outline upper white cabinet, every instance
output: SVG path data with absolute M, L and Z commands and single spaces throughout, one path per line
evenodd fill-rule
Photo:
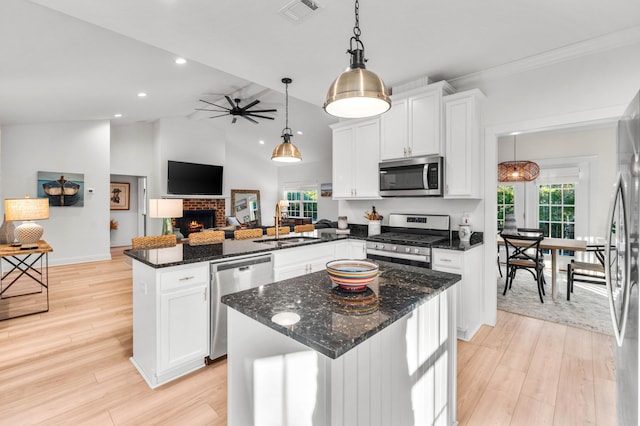
M 482 151 L 480 145 L 480 121 L 481 103 L 485 98 L 484 94 L 477 89 L 470 90 L 443 97 L 445 116 L 445 153 L 444 157 L 445 163 L 445 179 L 444 198 L 465 198 L 476 199 L 482 197 L 480 168 Z
M 422 88 L 392 96 L 392 108 L 381 116 L 381 127 L 380 160 L 387 160 L 428 155 L 444 155 L 444 147 L 442 133 L 442 114 L 443 96 L 453 93 L 454 89 L 445 80 Z
M 361 198 L 366 199 L 379 198 L 378 166 L 379 158 L 380 132 L 379 118 L 355 122 L 351 120 L 332 125 L 333 135 L 333 198 Z

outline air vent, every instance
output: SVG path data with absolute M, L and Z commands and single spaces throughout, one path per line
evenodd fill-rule
M 301 21 L 306 18 L 313 13 L 319 11 L 320 5 L 316 1 L 312 0 L 293 0 L 283 7 L 279 12 L 289 20 L 296 23 Z

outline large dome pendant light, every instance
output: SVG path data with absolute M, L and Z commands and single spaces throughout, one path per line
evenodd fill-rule
M 326 112 L 331 115 L 344 118 L 363 118 L 378 115 L 387 111 L 391 106 L 391 101 L 383 81 L 373 72 L 365 69 L 364 45 L 360 39 L 361 31 L 359 27 L 359 1 L 355 0 L 355 26 L 353 30 L 354 35 L 350 40 L 350 47 L 348 52 L 351 56 L 350 61 L 350 68 L 344 72 L 333 82 L 328 91 L 326 100 L 323 107 Z
M 284 162 L 297 162 L 302 160 L 301 155 L 297 147 L 291 143 L 291 138 L 293 137 L 292 132 L 288 125 L 288 85 L 292 82 L 292 78 L 284 78 L 280 81 L 285 84 L 286 100 L 286 113 L 285 115 L 286 119 L 285 128 L 283 129 L 281 137 L 283 138 L 284 142 L 278 145 L 274 150 L 271 158 L 273 161 Z
M 527 182 L 535 180 L 539 175 L 540 170 L 538 164 L 531 161 L 516 161 L 516 137 L 515 134 L 513 138 L 514 148 L 514 161 L 509 161 L 498 163 L 498 182 Z

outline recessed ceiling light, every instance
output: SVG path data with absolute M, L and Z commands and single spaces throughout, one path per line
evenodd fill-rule
M 303 135 L 303 132 L 298 130 L 296 133 L 299 135 Z
M 136 96 L 141 97 L 145 97 L 148 95 L 144 92 L 141 92 Z
M 175 59 L 175 63 L 179 65 L 182 65 L 187 63 L 186 59 L 179 57 Z
M 114 117 L 117 118 L 121 118 L 122 116 L 122 114 L 118 113 L 114 114 Z
M 259 144 L 264 145 L 265 143 L 265 141 L 263 140 L 259 140 Z

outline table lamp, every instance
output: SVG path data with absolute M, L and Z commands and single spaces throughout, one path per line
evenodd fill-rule
M 15 228 L 15 235 L 16 241 L 14 245 L 20 245 L 20 249 L 32 249 L 38 247 L 38 242 L 41 238 L 44 230 L 42 226 L 32 221 L 35 220 L 49 219 L 49 200 L 46 198 L 29 198 L 28 196 L 24 198 L 11 198 L 5 199 L 5 213 L 7 221 L 14 221 L 21 220 L 25 222 Z
M 173 233 L 173 229 L 171 219 L 176 218 L 183 217 L 183 199 L 149 199 L 149 217 L 154 218 L 163 218 L 163 224 L 162 235 L 169 235 Z

